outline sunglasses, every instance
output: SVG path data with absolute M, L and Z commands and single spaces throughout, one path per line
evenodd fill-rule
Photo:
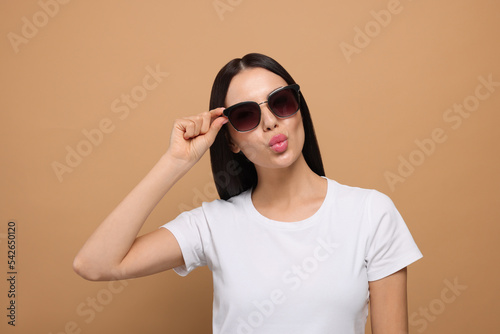
M 268 96 L 267 101 L 259 103 L 251 101 L 240 102 L 225 109 L 223 113 L 229 120 L 232 126 L 239 132 L 245 132 L 253 130 L 259 125 L 261 117 L 261 104 L 267 103 L 270 110 L 276 117 L 281 118 L 291 117 L 298 112 L 300 104 L 300 88 L 298 84 L 293 84 L 291 85 L 279 88 L 271 92 Z

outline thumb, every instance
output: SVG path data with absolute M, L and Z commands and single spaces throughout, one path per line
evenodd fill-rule
M 228 118 L 224 117 L 218 117 L 212 122 L 208 131 L 205 135 L 210 145 L 212 145 L 218 133 L 222 127 L 222 126 L 228 122 Z

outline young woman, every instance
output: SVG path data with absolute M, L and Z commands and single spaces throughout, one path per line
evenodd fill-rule
M 389 198 L 377 191 L 345 186 L 325 177 L 320 154 L 308 108 L 300 88 L 282 66 L 269 57 L 259 54 L 249 54 L 240 59 L 234 59 L 221 69 L 215 80 L 211 94 L 210 111 L 175 121 L 168 150 L 147 175 L 102 223 L 84 245 L 74 261 L 74 270 L 88 280 L 114 280 L 140 277 L 171 269 L 184 276 L 198 266 L 207 265 L 212 270 L 214 284 L 213 333 L 298 333 L 316 334 L 335 333 L 344 334 L 364 332 L 369 306 L 371 313 L 372 333 L 377 334 L 408 333 L 406 267 L 422 256 L 403 220 Z M 221 199 L 184 213 L 155 231 L 140 237 L 136 237 L 144 222 L 157 203 L 169 190 L 203 155 L 210 147 L 212 170 Z

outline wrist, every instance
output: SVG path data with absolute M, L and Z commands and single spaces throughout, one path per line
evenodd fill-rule
M 193 166 L 196 162 L 191 161 L 180 158 L 170 153 L 170 151 L 167 151 L 167 152 L 163 154 L 158 162 L 158 163 L 169 167 L 167 168 L 176 170 L 182 174 L 183 174 L 193 167 Z

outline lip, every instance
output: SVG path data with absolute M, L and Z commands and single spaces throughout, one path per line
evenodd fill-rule
M 273 136 L 269 142 L 269 146 L 272 146 L 278 143 L 283 142 L 287 140 L 287 136 L 286 136 L 283 134 L 279 134 L 274 136 Z
M 287 148 L 288 145 L 287 136 L 283 134 L 279 134 L 274 136 L 273 136 L 269 142 L 269 145 L 272 150 L 278 153 L 284 152 Z

